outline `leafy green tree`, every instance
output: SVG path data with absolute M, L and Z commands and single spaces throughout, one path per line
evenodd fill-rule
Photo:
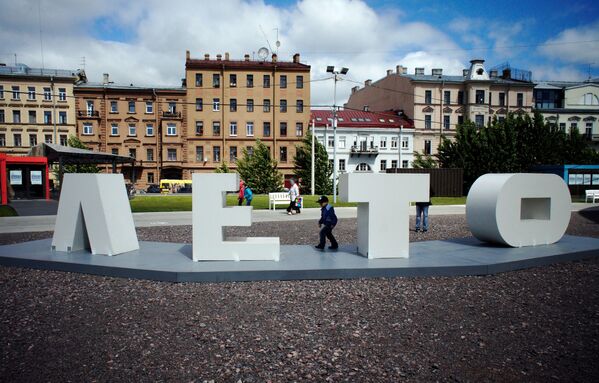
M 437 168 L 438 164 L 436 160 L 430 155 L 426 155 L 415 151 L 414 154 L 415 158 L 412 164 L 413 167 L 418 169 L 431 168 Z
M 232 172 L 230 168 L 228 167 L 227 163 L 223 161 L 220 166 L 216 168 L 214 172 L 217 173 L 230 173 Z
M 242 157 L 237 160 L 237 170 L 242 180 L 251 187 L 254 193 L 261 194 L 272 192 L 276 192 L 282 190 L 283 184 L 283 175 L 277 170 L 277 161 L 273 159 L 267 146 L 259 140 L 257 140 L 253 148 L 253 153 L 250 155 L 245 147 L 242 152 Z
M 294 160 L 294 165 L 295 169 L 294 173 L 297 178 L 302 180 L 301 187 L 301 194 L 309 194 L 311 191 L 311 167 L 312 161 L 311 157 L 312 147 L 312 136 L 309 132 L 304 138 L 301 144 L 296 147 L 296 154 Z M 332 189 L 332 168 L 329 164 L 328 154 L 324 146 L 315 139 L 315 193 L 321 195 L 330 193 Z

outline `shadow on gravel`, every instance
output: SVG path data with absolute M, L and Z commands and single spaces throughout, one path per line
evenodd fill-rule
M 578 214 L 582 216 L 584 218 L 595 223 L 599 223 L 599 207 L 590 207 L 592 208 L 587 208 L 579 211 Z

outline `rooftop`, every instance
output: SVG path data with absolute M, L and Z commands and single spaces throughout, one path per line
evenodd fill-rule
M 393 111 L 379 112 L 375 112 L 348 110 L 339 110 L 337 113 L 338 127 L 369 128 L 399 128 L 403 125 L 403 128 L 414 128 L 413 121 L 397 114 L 398 113 Z M 332 110 L 317 110 L 313 109 L 311 112 L 311 120 L 314 120 L 315 126 L 321 127 L 332 124 Z
M 14 66 L 10 66 L 0 65 L 0 75 L 21 76 L 29 76 L 48 77 L 52 76 L 55 77 L 76 78 L 79 71 L 77 70 L 54 69 L 44 68 L 31 68 L 24 64 L 19 63 Z
M 156 86 L 151 85 L 143 86 L 139 86 L 131 84 L 130 85 L 109 83 L 107 84 L 100 82 L 89 82 L 76 86 L 75 90 L 87 88 L 100 89 L 124 90 L 145 91 L 155 90 L 159 91 L 163 90 L 174 91 L 179 91 L 184 92 L 186 88 L 180 87 Z
M 297 52 L 293 57 L 293 61 L 279 61 L 277 54 L 272 54 L 271 59 L 255 60 L 250 60 L 250 55 L 246 54 L 243 60 L 231 60 L 229 54 L 225 53 L 224 59 L 219 53 L 215 59 L 211 59 L 209 54 L 205 54 L 203 59 L 194 59 L 190 57 L 189 51 L 186 52 L 186 69 L 212 69 L 217 70 L 226 69 L 249 70 L 270 70 L 276 69 L 280 70 L 303 71 L 310 71 L 310 65 L 300 63 L 300 56 Z

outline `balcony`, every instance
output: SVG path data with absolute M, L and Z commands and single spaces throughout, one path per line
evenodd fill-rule
M 351 147 L 351 155 L 355 155 L 359 156 L 362 155 L 366 155 L 370 156 L 372 155 L 376 155 L 380 152 L 378 146 L 372 146 L 374 145 L 369 146 L 365 144 L 361 144 L 361 145 Z
M 100 118 L 99 111 L 93 110 L 81 111 L 81 110 L 77 112 L 77 116 L 84 119 L 87 118 Z
M 162 117 L 166 119 L 180 119 L 182 118 L 182 114 L 181 112 L 173 111 L 163 111 L 162 113 Z

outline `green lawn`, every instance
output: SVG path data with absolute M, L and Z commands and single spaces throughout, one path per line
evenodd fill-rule
M 176 196 L 159 195 L 157 196 L 137 196 L 130 201 L 133 212 L 156 212 L 179 211 L 191 211 L 192 204 L 190 195 Z M 465 204 L 466 197 L 434 197 L 432 200 L 433 204 L 440 205 Z M 268 209 L 268 195 L 255 195 L 252 202 L 253 209 Z M 304 208 L 314 208 L 319 207 L 316 201 L 319 196 L 304 195 Z M 227 196 L 227 206 L 233 206 L 237 205 L 237 194 L 231 194 Z M 338 201 L 334 206 L 341 207 L 356 206 L 356 203 L 349 203 Z M 284 208 L 283 205 L 277 205 L 277 208 Z M 333 196 L 328 196 L 331 202 Z
M 5 217 L 18 216 L 17 212 L 11 207 L 7 205 L 0 205 L 0 217 Z

